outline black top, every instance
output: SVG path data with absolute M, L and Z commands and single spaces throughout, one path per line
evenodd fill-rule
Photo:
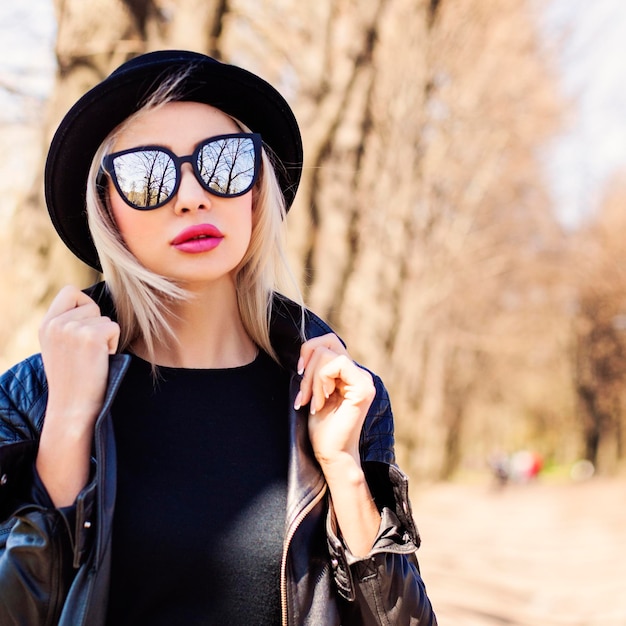
M 112 409 L 118 456 L 118 482 L 113 531 L 111 589 L 107 624 L 112 626 L 207 625 L 280 625 L 280 566 L 284 534 L 288 449 L 287 417 L 288 375 L 262 351 L 252 364 L 230 369 L 201 370 L 160 367 L 157 382 L 151 375 L 150 364 L 134 356 Z

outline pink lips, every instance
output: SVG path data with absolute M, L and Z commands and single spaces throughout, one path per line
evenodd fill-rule
M 221 242 L 224 236 L 218 228 L 210 224 L 201 224 L 192 226 L 183 230 L 171 241 L 171 245 L 182 252 L 193 253 L 199 253 L 208 251 L 217 247 Z

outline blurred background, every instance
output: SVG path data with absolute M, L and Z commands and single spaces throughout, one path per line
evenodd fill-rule
M 99 278 L 58 243 L 43 203 L 42 174 L 47 144 L 63 114 L 80 95 L 132 55 L 162 47 L 195 49 L 250 69 L 275 84 L 293 106 L 304 135 L 305 163 L 302 185 L 288 220 L 290 256 L 309 306 L 332 324 L 357 359 L 382 375 L 390 391 L 396 419 L 398 461 L 412 478 L 417 521 L 423 533 L 422 568 L 442 624 L 519 624 L 626 625 L 626 516 L 623 505 L 626 488 L 626 172 L 626 6 L 619 0 L 147 0 L 33 0 L 21 4 L 0 0 L 0 367 L 4 368 L 37 350 L 37 326 L 53 295 L 68 281 L 83 287 Z

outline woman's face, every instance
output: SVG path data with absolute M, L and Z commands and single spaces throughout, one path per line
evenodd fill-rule
M 239 265 L 250 243 L 252 224 L 252 191 L 236 198 L 223 198 L 209 193 L 199 183 L 189 163 L 182 163 L 180 187 L 170 201 L 162 207 L 151 210 L 137 210 L 128 205 L 109 181 L 109 194 L 112 213 L 125 243 L 142 265 L 154 272 L 178 282 L 188 289 L 221 280 L 233 282 L 233 270 Z M 217 135 L 242 132 L 227 115 L 208 105 L 192 102 L 172 102 L 144 114 L 131 122 L 120 134 L 112 148 L 114 152 L 142 146 L 164 146 L 179 156 L 189 155 L 201 141 Z

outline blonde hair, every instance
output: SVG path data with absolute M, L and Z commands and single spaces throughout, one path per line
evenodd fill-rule
M 150 363 L 154 364 L 155 346 L 158 339 L 164 336 L 172 343 L 177 340 L 169 321 L 175 303 L 193 296 L 175 282 L 144 267 L 130 251 L 123 240 L 98 180 L 102 173 L 102 160 L 111 150 L 117 137 L 131 122 L 147 112 L 170 102 L 180 100 L 178 90 L 188 73 L 185 72 L 166 79 L 141 106 L 138 111 L 113 130 L 100 146 L 91 163 L 86 193 L 86 205 L 89 225 L 108 288 L 114 303 L 121 331 L 119 351 L 126 349 L 138 338 L 143 339 Z M 287 284 L 294 290 L 302 310 L 302 299 L 286 257 L 284 239 L 285 202 L 270 157 L 263 147 L 261 171 L 253 192 L 252 231 L 249 247 L 234 274 L 239 311 L 245 330 L 253 341 L 277 361 L 279 361 L 270 341 L 269 331 L 274 294 Z M 251 132 L 244 124 L 233 118 L 243 132 Z M 304 339 L 302 314 L 299 332 Z

